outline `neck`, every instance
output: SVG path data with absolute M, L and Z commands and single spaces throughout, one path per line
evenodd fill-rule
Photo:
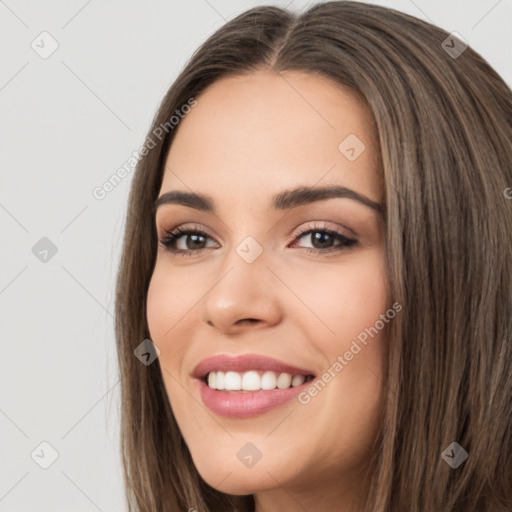
M 317 484 L 309 483 L 294 487 L 279 482 L 276 478 L 276 488 L 254 494 L 255 504 L 255 512 L 281 512 L 285 510 L 289 512 L 301 512 L 317 510 L 324 512 L 364 512 L 364 503 L 368 493 L 368 483 L 364 482 L 361 475 L 357 475 L 352 480 L 344 483 L 338 479 L 331 482 L 321 482 Z

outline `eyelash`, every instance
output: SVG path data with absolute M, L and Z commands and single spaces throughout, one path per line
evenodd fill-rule
M 333 252 L 345 251 L 358 244 L 358 241 L 347 237 L 335 230 L 324 225 L 322 226 L 307 226 L 301 229 L 294 237 L 294 241 L 304 237 L 309 234 L 317 232 L 327 234 L 333 237 L 335 241 L 338 241 L 341 245 L 337 247 L 324 249 L 320 249 L 302 248 L 309 254 L 323 254 Z M 207 233 L 202 230 L 197 228 L 191 229 L 182 229 L 178 227 L 172 230 L 165 231 L 166 235 L 160 242 L 168 251 L 178 256 L 187 256 L 198 255 L 209 248 L 205 248 L 194 250 L 189 249 L 187 250 L 176 249 L 175 245 L 178 239 L 186 235 L 199 235 L 205 238 L 211 238 Z

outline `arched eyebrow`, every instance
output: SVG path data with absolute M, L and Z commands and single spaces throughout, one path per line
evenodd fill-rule
M 373 201 L 367 197 L 349 188 L 341 186 L 329 186 L 325 187 L 301 187 L 286 190 L 277 194 L 272 198 L 271 205 L 274 210 L 289 210 L 301 206 L 315 202 L 335 198 L 346 198 L 354 200 L 382 214 L 383 210 L 382 205 Z M 154 213 L 161 205 L 170 204 L 178 204 L 202 211 L 216 213 L 214 200 L 209 196 L 201 194 L 175 190 L 164 193 L 155 201 L 153 211 Z

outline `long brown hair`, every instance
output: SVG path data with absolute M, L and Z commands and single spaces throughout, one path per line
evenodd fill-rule
M 512 198 L 512 90 L 475 50 L 463 47 L 444 30 L 393 9 L 350 1 L 318 3 L 299 15 L 273 6 L 256 7 L 234 18 L 212 35 L 194 54 L 164 98 L 150 129 L 151 148 L 138 164 L 132 181 L 116 298 L 116 333 L 122 392 L 121 448 L 130 510 L 157 512 L 195 509 L 199 512 L 253 510 L 253 497 L 231 497 L 206 485 L 196 470 L 170 408 L 158 361 L 146 367 L 134 355 L 134 350 L 149 334 L 146 318 L 146 296 L 156 256 L 157 237 L 152 208 L 160 188 L 165 160 L 177 127 L 169 127 L 169 119 L 194 97 L 200 106 L 200 93 L 218 78 L 266 68 L 277 73 L 288 69 L 316 73 L 349 87 L 370 105 L 378 134 L 385 190 L 385 216 L 391 298 L 404 306 L 403 312 L 391 323 L 387 394 L 382 424 L 375 451 L 375 473 L 368 494 L 367 512 L 482 512 L 512 511 Z M 441 455 L 455 441 L 469 454 L 464 463 L 454 470 Z M 168 123 L 163 137 L 151 135 Z M 464 49 L 458 56 L 452 49 Z

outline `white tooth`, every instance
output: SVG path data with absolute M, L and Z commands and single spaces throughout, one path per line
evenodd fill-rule
M 213 389 L 216 389 L 216 373 L 214 372 L 210 372 L 208 375 L 208 386 Z
M 217 372 L 216 373 L 216 379 L 215 377 L 216 389 L 219 390 L 224 390 L 225 388 L 225 377 L 224 372 L 219 371 Z
M 224 384 L 225 390 L 241 390 L 242 379 L 240 374 L 236 372 L 231 371 L 227 371 L 225 375 Z
M 292 378 L 291 374 L 287 373 L 281 373 L 278 378 L 277 381 L 277 387 L 280 389 L 284 389 L 289 388 L 292 381 Z
M 242 390 L 250 391 L 257 390 L 261 390 L 260 383 L 260 379 L 259 375 L 257 371 L 248 371 L 243 374 L 242 378 L 242 382 L 241 386 Z
M 299 386 L 303 384 L 305 380 L 305 377 L 302 375 L 294 375 L 291 382 L 292 387 L 294 387 Z
M 264 372 L 261 378 L 261 389 L 264 390 L 271 390 L 275 388 L 276 386 L 277 381 L 275 372 L 271 371 L 267 371 L 265 372 Z

